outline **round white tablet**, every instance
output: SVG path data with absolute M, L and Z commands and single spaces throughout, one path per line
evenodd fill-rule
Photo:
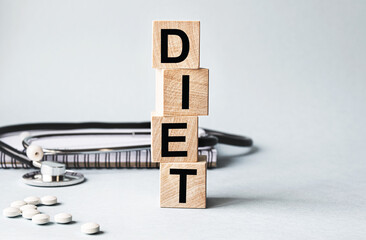
M 45 205 L 53 205 L 57 203 L 57 197 L 55 196 L 45 196 L 41 198 L 41 203 Z
M 91 223 L 86 223 L 81 226 L 81 232 L 85 233 L 86 234 L 94 234 L 99 232 L 100 231 L 100 227 L 99 224 L 90 222 Z
M 11 203 L 11 207 L 14 207 L 19 208 L 24 205 L 26 205 L 26 202 L 22 201 L 15 201 Z
M 3 210 L 3 215 L 7 217 L 15 217 L 20 215 L 21 213 L 19 209 L 15 207 L 9 207 L 4 209 Z
M 62 224 L 71 222 L 72 220 L 72 215 L 67 213 L 59 213 L 60 214 L 56 214 L 54 217 L 55 222 L 58 223 L 62 223 Z
M 35 205 L 31 204 L 26 204 L 28 205 L 24 205 L 20 207 L 20 211 L 23 212 L 27 210 L 33 209 L 37 209 L 37 207 Z
M 24 199 L 24 200 L 27 204 L 31 204 L 36 205 L 40 204 L 40 199 L 39 197 L 31 196 Z
M 23 211 L 22 215 L 24 219 L 25 218 L 28 219 L 32 219 L 32 217 L 40 213 L 37 209 L 30 209 Z
M 32 217 L 32 222 L 36 223 L 34 224 L 38 224 L 40 225 L 48 223 L 50 219 L 50 216 L 46 214 L 37 214 Z

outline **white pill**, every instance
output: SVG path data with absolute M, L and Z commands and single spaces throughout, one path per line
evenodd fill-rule
M 9 207 L 4 209 L 3 210 L 3 215 L 6 217 L 15 217 L 20 215 L 21 213 L 19 209 L 15 207 Z
M 41 203 L 45 205 L 53 205 L 57 203 L 57 197 L 55 196 L 45 196 L 41 198 Z
M 27 203 L 23 201 L 15 201 L 11 203 L 11 207 L 21 208 L 19 207 L 26 205 Z
M 72 215 L 67 213 L 58 213 L 60 214 L 56 214 L 54 217 L 55 222 L 58 223 L 68 223 L 72 221 Z
M 34 224 L 38 224 L 40 225 L 48 223 L 50 219 L 50 216 L 46 214 L 37 214 L 32 217 L 32 222 L 36 223 Z
M 24 205 L 20 207 L 20 211 L 23 212 L 27 210 L 33 209 L 37 209 L 37 207 L 35 205 L 31 204 L 26 204 L 28 205 Z
M 85 233 L 86 234 L 94 234 L 99 232 L 100 231 L 100 227 L 99 224 L 90 222 L 91 223 L 86 223 L 81 226 L 81 232 Z
M 32 217 L 40 213 L 37 209 L 30 209 L 23 211 L 22 215 L 24 219 L 25 218 L 28 219 L 32 219 Z
M 31 204 L 36 205 L 40 204 L 40 199 L 39 197 L 31 196 L 24 199 L 24 200 L 27 204 Z

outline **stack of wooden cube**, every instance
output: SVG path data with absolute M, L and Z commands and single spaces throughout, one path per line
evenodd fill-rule
M 206 183 L 207 169 L 206 156 L 198 156 L 198 116 L 208 116 L 208 96 L 209 74 L 208 69 L 200 68 L 200 21 L 153 21 L 153 66 L 156 70 L 156 110 L 152 114 L 152 161 L 160 163 L 160 207 L 187 208 L 206 208 Z

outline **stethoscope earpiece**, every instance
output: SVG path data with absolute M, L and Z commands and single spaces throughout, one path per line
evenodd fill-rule
M 44 153 L 42 147 L 38 145 L 32 144 L 26 148 L 26 154 L 29 159 L 29 160 L 38 162 L 42 160 L 44 155 Z

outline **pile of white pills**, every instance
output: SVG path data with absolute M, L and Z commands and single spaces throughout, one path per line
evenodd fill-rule
M 10 218 L 15 217 L 21 216 L 26 219 L 31 219 L 33 223 L 40 225 L 46 224 L 50 222 L 50 215 L 44 214 L 39 211 L 37 206 L 41 204 L 42 205 L 49 206 L 56 205 L 58 201 L 56 196 L 45 196 L 41 198 L 33 196 L 31 196 L 21 200 L 15 201 L 10 204 L 10 207 L 3 209 L 3 215 Z M 99 224 L 90 222 L 91 223 L 86 223 L 81 226 L 81 232 L 88 234 L 94 234 L 99 232 L 100 228 Z M 54 216 L 54 222 L 61 224 L 66 224 L 72 222 L 72 215 L 68 213 L 59 213 Z

